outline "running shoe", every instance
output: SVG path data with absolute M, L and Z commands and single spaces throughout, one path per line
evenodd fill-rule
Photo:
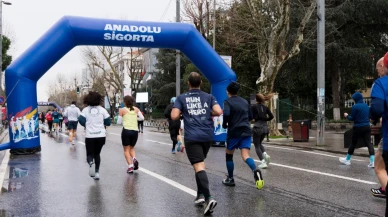
M 374 168 L 374 162 L 370 162 L 368 165 L 368 168 Z
M 205 217 L 207 215 L 208 215 L 212 214 L 214 210 L 215 206 L 216 208 L 217 202 L 211 197 L 204 203 L 206 204 L 204 212 Z
M 265 154 L 264 157 L 266 163 L 269 164 L 270 164 L 270 156 L 267 154 Z
M 133 173 L 134 170 L 133 167 L 129 167 L 127 170 L 127 173 Z
M 92 161 L 89 165 L 89 175 L 90 177 L 94 177 L 95 175 L 95 165 Z
M 382 198 L 386 198 L 386 194 L 385 189 L 384 191 L 381 187 L 377 189 L 376 188 L 372 188 L 371 191 L 373 196 L 376 197 Z
M 92 178 L 95 180 L 99 180 L 100 178 L 99 173 L 96 172 L 94 177 Z
M 227 186 L 235 186 L 235 183 L 233 178 L 228 177 L 222 181 L 223 184 Z
M 133 160 L 134 168 L 134 170 L 138 170 L 139 166 L 139 163 L 135 157 Z
M 346 165 L 350 165 L 350 163 L 351 165 L 350 160 L 346 160 L 346 158 L 342 157 L 340 159 L 339 157 L 339 161 L 343 164 Z
M 265 160 L 261 161 L 261 164 L 258 165 L 258 168 L 261 169 L 266 169 L 268 166 Z
M 170 153 L 175 154 L 176 153 L 175 149 L 172 149 L 172 152 Z
M 199 194 L 199 196 L 198 194 L 194 202 L 196 206 L 199 206 L 204 204 L 205 202 L 205 198 L 203 194 Z
M 181 144 L 183 144 L 179 141 L 177 144 L 177 152 L 180 152 L 181 150 Z
M 256 187 L 256 188 L 260 190 L 261 189 L 264 187 L 264 182 L 261 171 L 259 170 L 261 169 L 255 169 L 254 172 L 254 176 Z

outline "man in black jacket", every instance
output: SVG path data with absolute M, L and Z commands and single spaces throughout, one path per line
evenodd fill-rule
M 239 96 L 237 94 L 240 88 L 240 85 L 232 81 L 227 87 L 228 99 L 224 101 L 223 122 L 223 128 L 228 128 L 227 136 L 226 159 L 226 165 L 228 172 L 228 177 L 221 182 L 227 186 L 235 186 L 235 183 L 233 177 L 234 164 L 233 159 L 233 154 L 235 149 L 241 149 L 241 155 L 243 159 L 253 172 L 256 186 L 260 190 L 264 185 L 264 181 L 262 177 L 261 171 L 257 168 L 255 162 L 250 156 L 250 149 L 252 141 L 252 131 L 250 126 L 250 122 L 253 118 L 247 101 Z
M 166 118 L 167 118 L 169 125 L 169 130 L 171 139 L 173 143 L 172 152 L 172 154 L 175 154 L 176 152 L 175 148 L 177 143 L 178 143 L 178 139 L 177 138 L 179 134 L 180 124 L 180 120 L 172 120 L 171 117 L 171 112 L 173 108 L 176 98 L 177 97 L 172 97 L 170 101 L 170 103 L 166 108 L 164 113 Z

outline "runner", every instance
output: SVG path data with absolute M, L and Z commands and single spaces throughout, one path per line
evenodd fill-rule
M 178 141 L 177 146 L 177 150 L 178 152 L 182 152 L 183 154 L 185 147 L 183 141 L 184 125 L 184 123 L 183 119 L 181 119 L 180 122 L 180 127 L 178 137 L 177 136 Z M 182 118 L 182 116 L 180 117 Z
M 173 144 L 172 149 L 172 154 L 174 154 L 176 153 L 176 149 L 175 149 L 178 142 L 178 138 L 180 126 L 180 120 L 172 120 L 171 113 L 174 106 L 175 100 L 176 102 L 176 97 L 172 97 L 170 100 L 170 103 L 166 108 L 164 113 L 166 118 L 167 118 L 169 125 L 170 126 L 168 126 L 171 139 Z
M 89 94 L 84 97 L 84 102 L 87 106 L 82 112 L 79 117 L 79 121 L 81 125 L 86 127 L 87 130 L 85 136 L 85 143 L 87 155 L 87 162 L 89 165 L 89 175 L 95 179 L 93 180 L 100 180 L 99 169 L 101 160 L 100 155 L 102 148 L 105 143 L 106 139 L 106 132 L 104 126 L 110 126 L 111 122 L 110 116 L 106 110 L 102 107 L 100 105 L 103 100 L 103 98 L 99 93 L 95 92 L 89 92 Z M 73 107 L 74 111 L 77 110 Z
M 46 120 L 47 120 L 48 128 L 49 132 L 48 132 L 51 136 L 53 125 L 53 119 L 51 110 L 48 110 L 45 116 Z
M 265 96 L 261 94 L 256 94 L 256 104 L 251 107 L 251 111 L 254 119 L 253 130 L 252 129 L 253 135 L 253 141 L 255 148 L 256 153 L 261 161 L 258 166 L 261 170 L 267 168 L 270 162 L 270 156 L 266 152 L 264 147 L 262 143 L 264 139 L 269 132 L 267 124 L 268 121 L 273 120 L 274 116 L 268 107 L 264 105 L 264 102 L 270 100 L 273 95 L 271 94 Z
M 368 166 L 370 168 L 374 168 L 374 148 L 371 142 L 371 135 L 369 106 L 366 104 L 364 102 L 362 94 L 359 92 L 357 92 L 352 95 L 352 97 L 356 104 L 352 106 L 351 116 L 344 112 L 344 117 L 350 121 L 354 121 L 353 131 L 352 136 L 352 142 L 349 147 L 347 156 L 344 158 L 339 158 L 340 162 L 345 165 L 351 165 L 350 161 L 355 149 L 359 139 L 362 139 L 368 147 L 370 158 L 370 162 Z
M 204 214 L 207 215 L 212 213 L 217 204 L 210 194 L 208 177 L 205 169 L 205 165 L 204 161 L 212 144 L 214 127 L 212 116 L 220 116 L 222 111 L 215 97 L 200 90 L 200 86 L 202 82 L 201 77 L 197 72 L 191 72 L 188 79 L 189 92 L 180 95 L 175 102 L 171 115 L 171 120 L 179 120 L 182 113 L 185 129 L 185 136 L 184 140 L 186 147 L 186 151 L 189 161 L 193 165 L 197 184 L 197 196 L 194 203 L 197 205 L 203 205 L 205 201 L 205 207 Z M 196 108 L 203 108 L 201 109 L 193 109 Z
M 59 132 L 62 132 L 63 119 L 63 115 L 62 110 L 59 110 L 58 114 L 59 112 Z
M 73 145 L 75 144 L 74 139 L 76 136 L 77 127 L 78 123 L 78 118 L 81 113 L 80 109 L 74 105 L 77 103 L 74 101 L 73 100 L 71 106 L 67 107 L 67 108 L 65 111 L 64 116 L 67 117 L 68 121 L 69 138 L 69 142 L 73 144 Z
M 124 97 L 124 101 L 125 107 L 119 110 L 119 114 L 117 124 L 123 124 L 122 134 L 121 135 L 122 143 L 124 150 L 124 155 L 126 159 L 128 166 L 127 173 L 131 173 L 139 168 L 139 163 L 136 158 L 136 154 L 134 149 L 137 141 L 139 132 L 137 120 L 139 116 L 140 119 L 145 119 L 141 112 L 138 108 L 134 106 L 134 98 L 128 95 Z
M 59 130 L 59 113 L 57 108 L 55 108 L 53 113 L 52 113 L 54 128 L 54 130 L 58 136 Z
M 253 172 L 256 186 L 257 189 L 262 189 L 264 185 L 264 181 L 260 170 L 256 166 L 254 160 L 250 156 L 250 149 L 252 141 L 251 134 L 252 136 L 252 130 L 250 126 L 250 122 L 253 118 L 247 101 L 237 95 L 240 88 L 240 85 L 232 81 L 227 87 L 227 92 L 229 99 L 224 101 L 223 122 L 222 128 L 228 129 L 227 136 L 226 159 L 226 166 L 228 171 L 228 175 L 226 179 L 221 182 L 227 186 L 235 186 L 233 175 L 234 168 L 233 155 L 235 149 L 240 149 L 242 158 L 244 161 L 250 168 Z
M 46 114 L 42 111 L 42 119 L 41 120 L 43 126 L 45 123 L 45 118 Z
M 374 169 L 377 177 L 380 183 L 381 188 L 372 188 L 371 191 L 374 197 L 386 198 L 386 187 L 388 180 L 387 171 L 386 173 L 384 161 L 382 157 L 383 152 L 382 148 L 383 144 L 383 139 L 381 139 L 378 145 L 378 147 L 377 151 L 375 155 L 375 167 Z M 382 77 L 386 75 L 384 72 L 383 67 L 383 59 L 385 58 L 381 58 L 377 63 L 376 65 L 376 69 L 379 77 Z M 380 127 L 381 125 L 382 121 L 380 119 Z
M 143 116 L 138 115 L 137 117 L 138 125 L 139 133 L 143 133 L 144 117 L 144 113 L 140 111 L 140 114 Z
M 388 114 L 388 110 L 386 104 L 386 100 L 388 97 L 388 76 L 384 76 L 376 80 L 372 87 L 371 98 L 372 98 L 370 111 L 372 120 L 374 125 L 378 122 L 382 116 L 382 122 L 383 144 L 383 154 L 382 156 L 385 164 L 386 172 L 388 172 Z M 388 53 L 386 53 L 383 60 L 383 68 L 384 74 L 388 75 Z M 388 194 L 386 194 L 386 211 L 385 215 L 388 216 Z

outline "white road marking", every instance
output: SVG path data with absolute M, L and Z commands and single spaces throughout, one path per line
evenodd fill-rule
M 300 171 L 312 173 L 322 175 L 336 178 L 353 181 L 363 183 L 372 185 L 376 185 L 377 183 L 375 182 L 367 181 L 359 179 L 357 179 L 349 177 L 342 176 L 333 174 L 322 172 L 306 169 L 280 164 L 270 162 L 272 163 L 270 165 L 286 168 Z M 260 162 L 259 160 L 255 160 L 256 162 Z
M 348 180 L 362 183 L 374 185 L 378 183 L 367 181 L 362 180 L 349 177 L 342 176 L 328 173 L 322 172 L 296 167 L 289 166 L 281 164 L 273 163 L 271 161 L 271 165 L 297 170 L 316 174 L 328 176 L 332 177 L 337 178 Z M 147 141 L 156 143 L 164 145 L 168 145 L 170 146 L 171 144 L 160 142 L 152 140 L 145 140 Z M 262 161 L 256 160 L 254 161 L 259 162 L 261 162 Z M 334 157 L 338 158 L 335 156 L 334 156 Z M 298 149 L 297 151 L 299 151 Z
M 171 185 L 172 186 L 181 190 L 195 197 L 197 196 L 197 192 L 183 185 L 165 177 L 148 170 L 143 168 L 139 168 L 139 171 L 141 171 L 158 179 L 166 183 Z
M 171 146 L 172 144 L 162 142 L 151 140 L 145 140 L 147 141 L 160 144 L 165 145 Z
M 312 154 L 324 156 L 329 157 L 335 158 L 339 158 L 339 156 L 331 155 L 318 152 L 310 151 L 301 150 L 290 148 L 281 147 L 275 146 L 263 145 L 267 148 L 268 148 L 272 149 L 270 148 L 277 149 L 288 150 L 300 152 Z M 365 160 L 354 159 L 353 157 L 352 161 L 356 161 L 365 162 Z
M 9 150 L 5 150 L 5 154 L 2 162 L 0 166 L 0 193 L 1 193 L 4 180 L 7 170 L 9 160 L 10 156 L 10 154 Z

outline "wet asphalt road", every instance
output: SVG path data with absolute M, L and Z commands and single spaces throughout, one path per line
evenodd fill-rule
M 100 172 L 101 180 L 95 181 L 89 177 L 84 143 L 83 130 L 79 129 L 77 144 L 73 147 L 68 142 L 68 138 L 62 134 L 54 138 L 41 134 L 42 151 L 40 154 L 25 156 L 11 156 L 9 163 L 9 172 L 3 186 L 7 192 L 0 194 L 0 216 L 202 216 L 203 209 L 193 206 L 196 184 L 193 170 L 185 154 L 179 153 L 172 156 L 169 135 L 147 131 L 139 136 L 136 152 L 141 169 L 133 174 L 126 174 L 127 166 L 123 155 L 120 134 L 122 128 L 115 126 L 108 129 L 107 142 L 102 151 Z M 384 216 L 385 200 L 372 197 L 369 188 L 378 186 L 373 169 L 367 169 L 368 158 L 355 157 L 351 166 L 340 166 L 338 159 L 340 155 L 267 145 L 267 151 L 271 156 L 272 163 L 269 168 L 263 171 L 265 186 L 261 191 L 254 187 L 253 175 L 241 158 L 239 152 L 234 153 L 236 187 L 224 187 L 221 182 L 226 172 L 224 147 L 212 147 L 206 161 L 211 191 L 218 203 L 213 216 Z M 258 160 L 253 148 L 250 155 Z

